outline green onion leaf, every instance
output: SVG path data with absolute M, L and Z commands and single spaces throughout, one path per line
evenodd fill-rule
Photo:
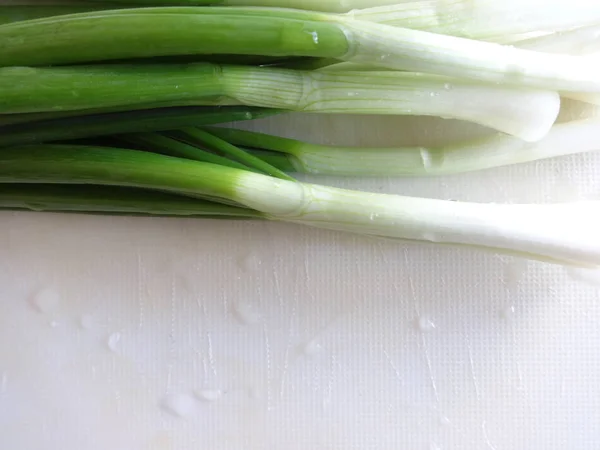
M 79 117 L 75 117 L 28 122 L 26 118 L 21 118 L 25 123 L 0 127 L 0 147 L 12 146 L 35 143 L 70 140 L 127 133 L 149 132 L 173 130 L 185 127 L 251 120 L 278 114 L 279 110 L 248 107 L 179 107 L 104 114 L 84 115 Z M 15 117 L 10 114 L 6 117 Z M 34 116 L 37 114 L 25 115 Z
M 232 219 L 236 218 L 253 219 L 261 219 L 263 215 L 250 209 L 232 206 L 160 192 L 131 188 L 84 185 L 77 186 L 42 184 L 0 184 L 0 209 L 63 212 L 73 212 L 158 216 L 200 217 Z
M 327 113 L 420 115 L 437 116 L 471 121 L 531 141 L 538 140 L 546 134 L 556 119 L 560 106 L 559 96 L 555 92 L 524 88 L 484 84 L 433 75 L 401 72 L 305 72 L 273 68 L 257 68 L 238 66 L 221 66 L 209 64 L 139 66 L 125 65 L 42 68 L 0 68 L 0 111 L 7 113 L 26 113 L 116 107 L 138 107 L 151 102 L 177 104 L 238 104 L 298 111 Z

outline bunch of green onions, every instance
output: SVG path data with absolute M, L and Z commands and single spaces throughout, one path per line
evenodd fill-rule
M 537 205 L 475 204 L 351 191 L 297 181 L 294 173 L 347 176 L 427 176 L 461 173 L 600 149 L 600 119 L 594 116 L 558 123 L 562 97 L 600 105 L 600 3 L 583 0 L 511 0 L 499 3 L 493 0 L 343 0 L 195 0 L 185 1 L 133 0 L 111 3 L 91 0 L 65 5 L 0 5 L 0 209 L 238 219 L 275 220 L 392 239 L 474 247 L 556 263 L 590 267 L 600 265 L 600 203 Z M 490 129 L 485 137 L 435 147 L 371 148 L 327 146 L 216 125 L 296 111 L 318 114 L 371 114 L 435 116 L 472 122 Z

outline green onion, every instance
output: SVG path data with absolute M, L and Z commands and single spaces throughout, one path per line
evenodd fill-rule
M 201 54 L 246 54 L 274 56 L 305 56 L 338 59 L 394 69 L 429 73 L 494 83 L 502 83 L 568 92 L 600 92 L 600 65 L 584 57 L 567 55 L 556 55 L 449 36 L 355 20 L 348 17 L 291 10 L 261 10 L 243 15 L 223 12 L 228 9 L 207 7 L 185 14 L 167 12 L 168 8 L 154 8 L 148 13 L 144 9 L 81 14 L 0 25 L 0 40 L 3 44 L 0 66 L 30 65 L 50 65 L 159 56 Z
M 85 116 L 62 119 L 45 120 L 0 127 L 0 147 L 21 145 L 25 144 L 77 139 L 127 133 L 148 132 L 172 130 L 185 127 L 215 124 L 238 121 L 251 120 L 276 114 L 279 111 L 248 107 L 182 107 L 178 108 L 167 108 Z M 28 116 L 26 114 L 17 116 Z
M 65 5 L 0 5 L 0 24 L 10 23 L 48 17 L 58 16 L 72 14 L 95 11 L 108 8 L 99 6 Z
M 226 166 L 246 170 L 250 170 L 245 166 L 235 161 L 233 161 L 202 149 L 157 133 L 140 133 L 136 134 L 119 136 L 120 139 L 126 142 L 153 152 L 176 157 Z
M 42 68 L 0 68 L 0 111 L 7 113 L 26 113 L 145 105 L 150 102 L 176 104 L 240 104 L 298 111 L 327 113 L 425 115 L 467 120 L 508 133 L 529 141 L 538 140 L 546 134 L 556 119 L 560 106 L 558 94 L 549 91 L 475 83 L 431 75 L 387 71 L 381 72 L 304 72 L 272 68 L 257 68 L 238 66 L 219 66 L 211 64 L 192 64 L 188 65 L 127 65 Z
M 278 178 L 290 181 L 294 180 L 293 178 L 266 162 L 240 149 L 228 142 L 212 134 L 207 131 L 196 128 L 187 128 L 177 132 L 175 135 L 184 141 L 197 145 L 201 145 L 228 156 L 238 161 L 248 167 L 268 175 Z
M 216 218 L 233 219 L 237 218 L 254 219 L 263 218 L 262 214 L 249 209 L 238 207 L 154 191 L 148 191 L 139 189 L 107 186 L 74 186 L 43 184 L 0 184 L 0 209 L 64 212 L 76 212 L 114 214 Z
M 285 158 L 275 158 L 260 152 L 256 156 L 264 157 L 276 166 L 288 171 L 321 175 L 350 176 L 425 176 L 461 173 L 592 151 L 600 150 L 600 121 L 596 118 L 556 124 L 543 139 L 536 143 L 528 143 L 516 138 L 499 133 L 489 136 L 434 148 L 419 147 L 381 148 L 340 147 L 310 144 L 295 140 L 258 133 L 226 128 L 209 128 L 210 132 L 236 145 L 251 148 L 285 153 Z
M 592 0 L 454 0 L 413 0 L 389 2 L 394 4 L 354 11 L 351 13 L 357 19 L 455 36 L 504 43 L 517 41 L 520 37 L 529 33 L 550 33 L 600 23 L 600 3 Z
M 172 11 L 183 8 L 156 8 L 93 13 L 34 20 L 0 26 L 0 39 L 3 43 L 3 51 L 0 55 L 0 65 L 42 65 L 174 55 L 215 54 L 334 57 L 348 52 L 349 45 L 343 29 L 336 24 L 314 22 L 276 17 L 268 14 L 239 16 L 224 12 L 217 14 L 209 13 L 214 9 L 210 8 L 186 8 L 187 14 L 179 14 Z M 51 35 L 53 39 L 43 38 Z
M 205 197 L 239 204 L 265 214 L 269 219 L 367 235 L 397 239 L 474 247 L 578 266 L 600 266 L 600 244 L 596 238 L 600 226 L 599 201 L 549 205 L 477 204 L 359 192 L 278 179 L 232 168 L 129 150 L 51 145 L 6 149 L 0 152 L 0 182 L 10 183 L 95 184 L 149 188 L 183 195 Z
M 403 0 L 222 0 L 212 3 L 221 5 L 244 6 L 276 7 L 293 8 L 315 11 L 332 12 L 346 12 L 354 9 L 365 8 L 375 6 L 395 4 Z
M 514 44 L 517 47 L 524 49 L 546 52 L 579 55 L 586 55 L 600 52 L 600 23 L 592 26 L 578 28 L 521 41 Z

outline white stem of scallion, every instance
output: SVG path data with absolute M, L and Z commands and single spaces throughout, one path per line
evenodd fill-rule
M 352 11 L 350 14 L 358 19 L 450 35 L 503 43 L 513 42 L 530 33 L 548 33 L 600 23 L 600 2 L 588 0 L 464 0 L 412 0 L 396 2 L 392 5 L 377 5 L 361 10 Z
M 270 7 L 293 8 L 313 11 L 332 12 L 337 12 L 341 13 L 350 11 L 350 10 L 397 4 L 404 0 L 221 0 L 220 5 L 227 6 L 249 6 Z
M 234 198 L 242 204 L 270 215 L 272 219 L 335 230 L 353 232 L 373 236 L 482 248 L 501 253 L 518 254 L 535 259 L 579 266 L 600 266 L 600 240 L 597 235 L 600 224 L 600 202 L 588 202 L 546 205 L 479 204 L 358 192 L 317 185 L 290 182 L 249 173 L 238 178 Z
M 520 49 L 509 46 L 403 28 L 394 27 L 362 21 L 337 18 L 345 27 L 351 43 L 351 51 L 341 59 L 346 61 L 385 67 L 392 69 L 436 74 L 487 82 L 526 86 L 569 92 L 600 92 L 600 66 L 595 61 L 583 56 L 559 55 Z
M 557 54 L 586 55 L 596 54 L 600 53 L 600 24 L 589 26 L 574 29 L 516 42 L 514 45 L 519 48 Z
M 481 248 L 503 253 L 519 254 L 536 259 L 587 267 L 600 266 L 600 201 L 540 205 L 480 204 L 360 192 L 279 179 L 235 168 L 153 154 L 148 152 L 88 146 L 56 145 L 33 145 L 17 148 L 4 149 L 0 154 L 0 183 L 90 184 L 141 188 L 168 192 L 251 208 L 268 219 L 290 222 L 328 229 L 352 232 L 372 236 Z
M 355 114 L 384 114 L 438 116 L 469 121 L 493 128 L 529 141 L 537 141 L 547 133 L 557 117 L 560 107 L 560 99 L 555 92 L 481 84 L 431 75 L 401 72 L 302 72 L 225 67 L 223 73 L 232 97 L 242 104 L 283 108 L 307 112 Z

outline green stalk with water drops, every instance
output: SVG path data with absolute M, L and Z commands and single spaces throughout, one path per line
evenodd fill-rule
M 0 111 L 7 114 L 83 110 L 98 108 L 135 108 L 150 102 L 174 104 L 243 105 L 308 112 L 357 114 L 421 115 L 446 117 L 474 122 L 531 141 L 538 140 L 545 135 L 556 119 L 560 106 L 560 99 L 556 92 L 535 89 L 478 83 L 433 75 L 391 71 L 375 72 L 313 72 L 271 68 L 261 68 L 207 64 L 190 64 L 186 65 L 119 65 L 41 68 L 0 68 Z
M 113 2 L 90 2 L 84 5 L 48 6 L 33 5 L 21 6 L 0 6 L 0 24 L 70 14 L 100 11 L 104 14 L 121 9 L 129 8 L 134 14 L 141 11 L 134 6 L 144 6 L 144 13 L 165 12 L 161 6 L 168 6 L 171 13 L 183 14 L 192 12 L 205 14 L 216 11 L 222 14 L 239 15 L 265 15 L 302 20 L 323 20 L 328 16 L 316 14 L 325 12 L 348 13 L 337 16 L 341 20 L 355 19 L 460 37 L 503 43 L 513 43 L 534 35 L 541 35 L 597 24 L 600 20 L 600 7 L 586 0 L 576 0 L 567 4 L 566 0 L 538 0 L 498 2 L 493 0 L 461 0 L 450 2 L 443 0 L 415 0 L 407 1 L 389 0 L 369 1 L 365 0 L 328 2 L 320 0 L 307 1 L 295 0 L 236 0 L 208 2 L 204 0 L 141 0 L 125 1 L 113 0 Z M 213 7 L 193 10 L 189 5 L 227 5 L 226 8 Z
M 3 51 L 0 55 L 0 66 L 31 65 L 52 65 L 160 56 L 200 54 L 242 54 L 276 56 L 304 56 L 336 59 L 400 70 L 429 73 L 492 83 L 504 83 L 535 88 L 571 92 L 600 92 L 600 66 L 588 58 L 568 55 L 555 55 L 479 41 L 357 20 L 349 16 L 283 9 L 248 9 L 242 15 L 231 8 L 206 7 L 202 8 L 160 8 L 124 10 L 70 15 L 66 18 L 50 18 L 0 25 L 0 39 L 3 43 Z

